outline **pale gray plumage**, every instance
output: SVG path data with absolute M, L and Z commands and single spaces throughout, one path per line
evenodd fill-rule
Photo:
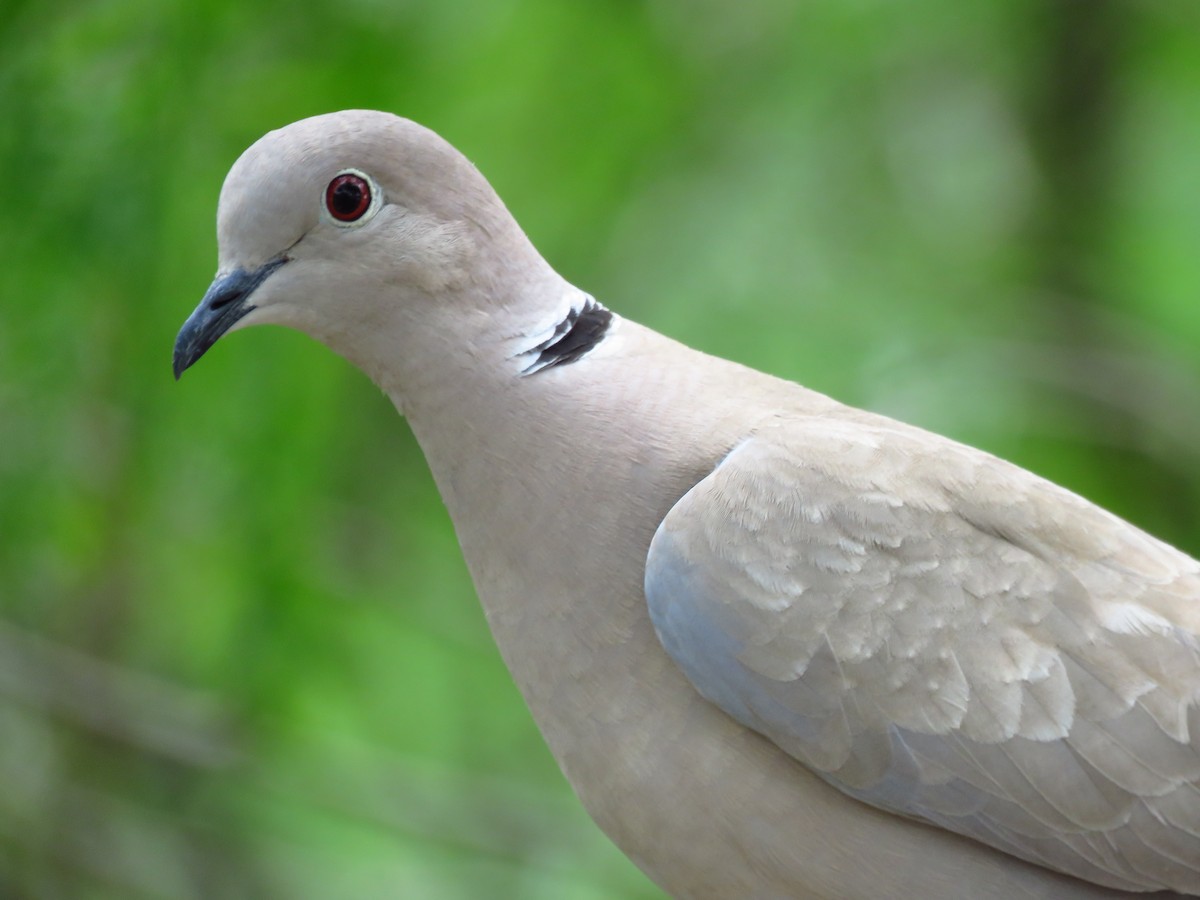
M 432 132 L 387 114 L 355 111 L 309 119 L 263 137 L 234 165 L 220 197 L 218 280 L 179 335 L 177 375 L 229 328 L 269 321 L 302 329 L 363 368 L 409 419 L 441 489 L 500 649 L 560 765 L 599 825 L 655 880 L 677 897 L 1098 897 L 1161 890 L 1200 895 L 1200 564 L 1059 487 L 983 453 L 692 350 L 606 311 L 545 264 L 474 167 Z M 349 172 L 371 193 L 352 222 L 331 215 L 326 185 Z

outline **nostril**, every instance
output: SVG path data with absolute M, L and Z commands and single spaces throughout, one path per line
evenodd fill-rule
M 209 305 L 209 309 L 214 311 L 240 299 L 244 296 L 244 291 L 241 290 L 225 291 L 213 298 Z

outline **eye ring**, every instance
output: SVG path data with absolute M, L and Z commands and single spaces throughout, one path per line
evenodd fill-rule
M 347 169 L 334 176 L 325 188 L 324 199 L 325 210 L 338 225 L 360 224 L 369 213 L 373 213 L 379 204 L 379 193 L 375 188 L 373 181 L 364 173 L 357 170 Z

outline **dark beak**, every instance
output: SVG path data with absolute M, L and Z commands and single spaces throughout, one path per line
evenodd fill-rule
M 255 307 L 249 302 L 252 294 L 272 273 L 287 261 L 287 257 L 279 257 L 252 271 L 238 269 L 216 278 L 197 307 L 184 323 L 176 339 L 173 360 L 174 377 L 178 380 L 182 373 L 192 365 L 230 328 Z

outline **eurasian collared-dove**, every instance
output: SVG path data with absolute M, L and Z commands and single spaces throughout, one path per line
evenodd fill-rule
M 430 130 L 384 113 L 352 111 L 311 118 L 265 135 L 235 163 L 220 194 L 218 277 L 179 334 L 173 363 L 177 377 L 232 327 L 271 322 L 297 327 L 360 366 L 406 415 L 431 465 L 500 649 L 561 767 L 595 820 L 651 878 L 677 897 L 984 898 L 1113 896 L 1125 891 L 1200 892 L 1200 564 L 1069 492 L 984 453 L 686 347 L 616 315 L 565 281 L 540 257 L 477 169 Z

